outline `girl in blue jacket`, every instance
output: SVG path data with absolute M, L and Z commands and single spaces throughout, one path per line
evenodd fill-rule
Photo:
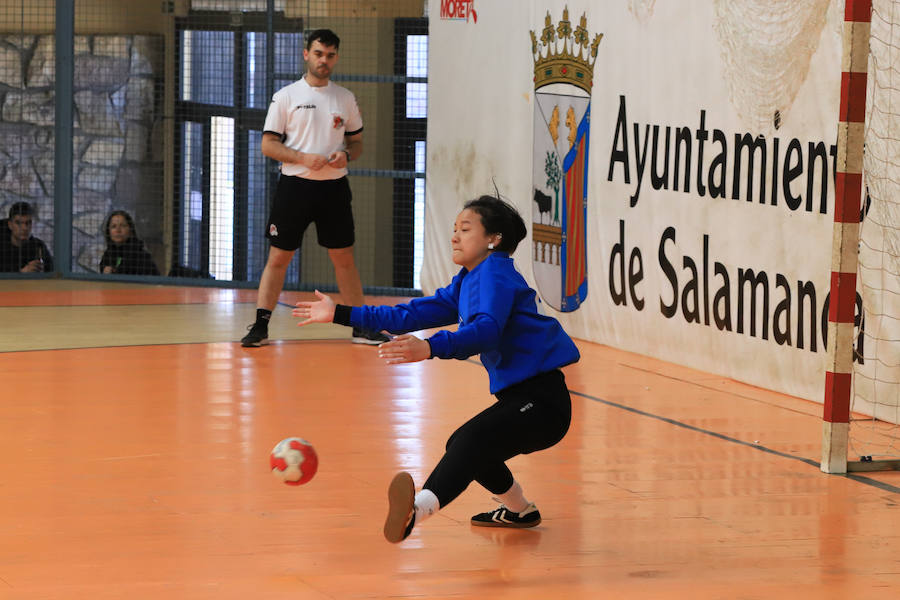
M 549 448 L 561 440 L 568 430 L 571 418 L 571 400 L 560 367 L 579 361 L 579 351 L 556 319 L 538 314 L 534 292 L 515 268 L 510 255 L 526 235 L 526 226 L 514 207 L 494 196 L 483 196 L 467 203 L 456 219 L 451 243 L 453 262 L 462 267 L 447 287 L 438 289 L 434 295 L 395 306 L 337 306 L 331 298 L 317 291 L 317 302 L 298 302 L 292 315 L 304 319 L 300 324 L 335 322 L 344 325 L 399 334 L 458 323 L 456 331 L 441 330 L 427 339 L 403 334 L 379 346 L 379 354 L 390 364 L 415 362 L 435 357 L 465 359 L 478 353 L 488 373 L 491 391 L 498 401 L 468 421 L 448 438 L 446 451 L 417 494 L 411 475 L 402 471 L 393 478 L 388 490 L 389 508 L 383 531 L 387 540 L 395 543 L 407 538 L 413 528 L 458 497 L 473 480 L 485 487 L 501 505 L 492 511 L 472 516 L 471 523 L 476 526 L 521 528 L 537 526 L 542 520 L 536 506 L 527 499 L 505 462 L 515 456 Z

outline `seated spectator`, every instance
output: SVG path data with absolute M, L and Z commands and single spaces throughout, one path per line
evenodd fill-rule
M 111 213 L 104 224 L 104 231 L 107 247 L 101 259 L 99 266 L 100 272 L 104 274 L 159 275 L 159 271 L 150 254 L 144 247 L 143 242 L 137 236 L 133 219 L 126 211 L 118 210 Z
M 31 235 L 35 211 L 30 203 L 22 201 L 14 203 L 10 208 L 8 219 L 0 221 L 0 272 L 17 272 L 30 273 L 54 270 L 52 256 L 43 241 Z

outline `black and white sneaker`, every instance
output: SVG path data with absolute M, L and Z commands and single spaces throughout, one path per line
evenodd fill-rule
M 241 339 L 241 343 L 243 347 L 259 347 L 268 343 L 268 323 L 265 321 L 257 321 L 248 327 L 248 334 Z
M 471 518 L 471 524 L 475 526 L 488 527 L 519 528 L 527 528 L 536 526 L 541 523 L 541 516 L 534 503 L 532 503 L 523 511 L 518 513 L 511 511 L 502 504 L 496 509 L 492 511 L 478 514 Z
M 385 538 L 392 543 L 397 543 L 405 539 L 410 535 L 415 523 L 415 508 L 414 504 L 415 494 L 415 488 L 411 475 L 406 472 L 400 472 L 395 475 L 390 484 L 388 492 L 389 508 L 383 531 Z
M 382 343 L 390 341 L 392 338 L 382 333 L 370 331 L 360 328 L 354 327 L 352 331 L 352 342 L 356 344 L 379 345 Z

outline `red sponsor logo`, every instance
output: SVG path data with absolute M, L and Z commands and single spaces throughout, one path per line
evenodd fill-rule
M 473 23 L 477 23 L 477 14 L 474 8 L 474 0 L 440 0 L 440 18 L 447 20 L 463 20 L 468 22 L 471 17 Z

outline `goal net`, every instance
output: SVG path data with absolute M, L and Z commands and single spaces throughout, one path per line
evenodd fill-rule
M 900 0 L 873 0 L 872 4 L 868 67 L 863 167 L 864 196 L 861 203 L 857 279 L 857 289 L 863 310 L 857 319 L 854 352 L 854 365 L 848 452 L 848 460 L 900 460 Z

